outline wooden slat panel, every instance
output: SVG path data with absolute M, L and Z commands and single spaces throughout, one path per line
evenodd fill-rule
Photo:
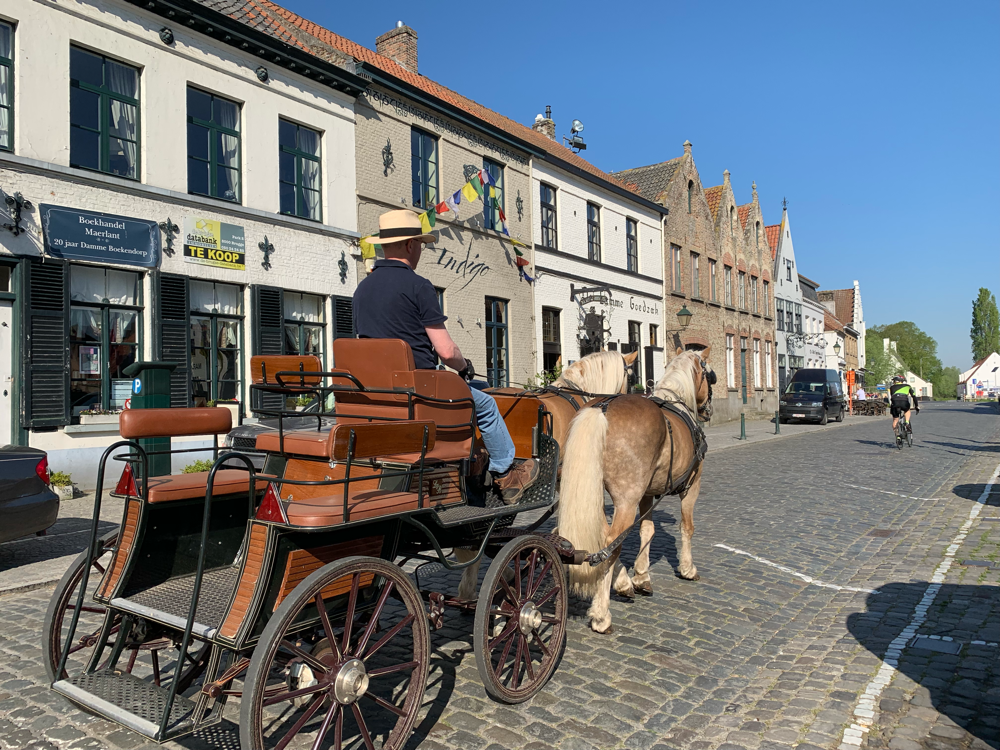
M 443 504 L 445 505 L 463 501 L 458 467 L 450 467 L 432 472 L 426 472 L 423 479 L 424 505 Z M 415 477 L 412 481 L 414 487 L 417 481 Z
M 294 550 L 288 556 L 281 586 L 274 606 L 275 610 L 298 584 L 315 571 L 334 560 L 356 555 L 379 557 L 383 543 L 383 536 L 374 536 L 351 541 L 309 549 Z M 323 598 L 341 595 L 350 591 L 351 580 L 346 577 L 333 582 L 322 591 Z M 360 587 L 364 588 L 371 585 L 375 574 L 362 574 L 360 578 Z
M 118 546 L 114 554 L 112 564 L 108 570 L 100 587 L 98 597 L 105 598 L 110 596 L 123 572 L 129 555 L 133 547 L 137 530 L 141 501 L 136 498 L 130 498 L 127 503 L 125 515 L 120 534 Z
M 331 467 L 328 461 L 313 461 L 301 459 L 289 459 L 285 467 L 284 478 L 305 481 L 342 480 L 345 475 L 345 465 L 340 463 Z M 300 485 L 286 484 L 281 487 L 280 495 L 283 500 L 302 500 L 318 497 L 343 497 L 344 485 Z M 365 465 L 353 464 L 351 470 L 352 479 L 350 486 L 352 490 L 361 490 L 378 489 L 378 479 L 354 482 L 355 478 L 372 476 L 377 477 L 382 470 Z
M 268 530 L 268 525 L 254 523 L 251 527 L 249 540 L 244 563 L 234 600 L 219 632 L 223 637 L 234 638 L 243 622 L 253 599 L 254 588 L 260 576 L 265 553 Z

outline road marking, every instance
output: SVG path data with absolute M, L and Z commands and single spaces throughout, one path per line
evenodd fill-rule
M 845 486 L 857 489 L 881 493 L 891 495 L 908 499 L 912 499 L 926 501 L 931 501 L 940 500 L 943 498 L 928 498 L 912 496 L 901 493 L 874 488 L 849 484 L 845 483 Z
M 894 676 L 903 649 L 916 634 L 917 629 L 925 622 L 927 614 L 942 586 L 945 576 L 955 560 L 955 555 L 970 531 L 1000 475 L 999 464 L 984 487 L 983 491 L 969 512 L 968 517 L 944 553 L 944 559 L 936 568 L 922 598 L 914 609 L 908 624 L 887 647 L 881 666 L 873 679 L 869 682 L 854 709 L 854 721 L 844 732 L 839 750 L 853 750 L 861 745 L 864 732 L 868 732 L 873 722 L 875 708 L 882 692 Z
M 754 560 L 763 564 L 794 576 L 804 581 L 809 584 L 825 588 L 841 591 L 848 591 L 872 594 L 879 594 L 877 590 L 872 589 L 844 586 L 824 582 L 793 570 L 787 567 L 758 556 L 746 551 L 735 548 L 722 544 L 716 544 L 715 547 L 722 548 L 735 554 L 749 557 Z

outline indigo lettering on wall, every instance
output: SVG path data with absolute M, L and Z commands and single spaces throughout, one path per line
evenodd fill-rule
M 457 275 L 467 280 L 461 288 L 465 288 L 476 279 L 489 273 L 492 268 L 483 261 L 479 261 L 479 254 L 471 255 L 471 247 L 466 249 L 464 260 L 459 260 L 457 255 L 447 249 L 442 249 L 436 262 L 440 266 L 447 270 L 451 270 Z

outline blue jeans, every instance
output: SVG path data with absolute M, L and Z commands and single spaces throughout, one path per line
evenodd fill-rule
M 515 455 L 515 447 L 500 413 L 496 401 L 490 396 L 481 390 L 490 386 L 484 381 L 471 381 L 469 385 L 474 402 L 478 427 L 490 456 L 490 471 L 496 473 L 504 473 L 509 469 L 513 462 Z

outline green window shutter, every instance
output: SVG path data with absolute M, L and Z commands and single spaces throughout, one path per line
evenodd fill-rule
M 61 261 L 48 260 L 44 262 L 30 261 L 22 266 L 26 272 L 25 316 L 24 393 L 24 424 L 31 428 L 61 426 L 70 424 L 69 280 L 69 265 Z
M 353 301 L 352 297 L 334 295 L 332 298 L 334 319 L 333 324 L 333 335 L 334 339 L 343 338 L 352 338 L 356 336 L 353 317 Z M 337 366 L 334 360 L 332 367 Z
M 190 352 L 190 316 L 188 282 L 187 277 L 161 273 L 157 298 L 160 350 L 157 355 L 158 359 L 169 362 L 176 362 L 179 366 L 171 373 L 171 407 L 189 407 L 191 403 Z
M 284 315 L 283 290 L 279 288 L 255 285 L 252 288 L 252 298 L 254 322 L 253 353 L 257 355 L 280 355 L 284 353 Z

